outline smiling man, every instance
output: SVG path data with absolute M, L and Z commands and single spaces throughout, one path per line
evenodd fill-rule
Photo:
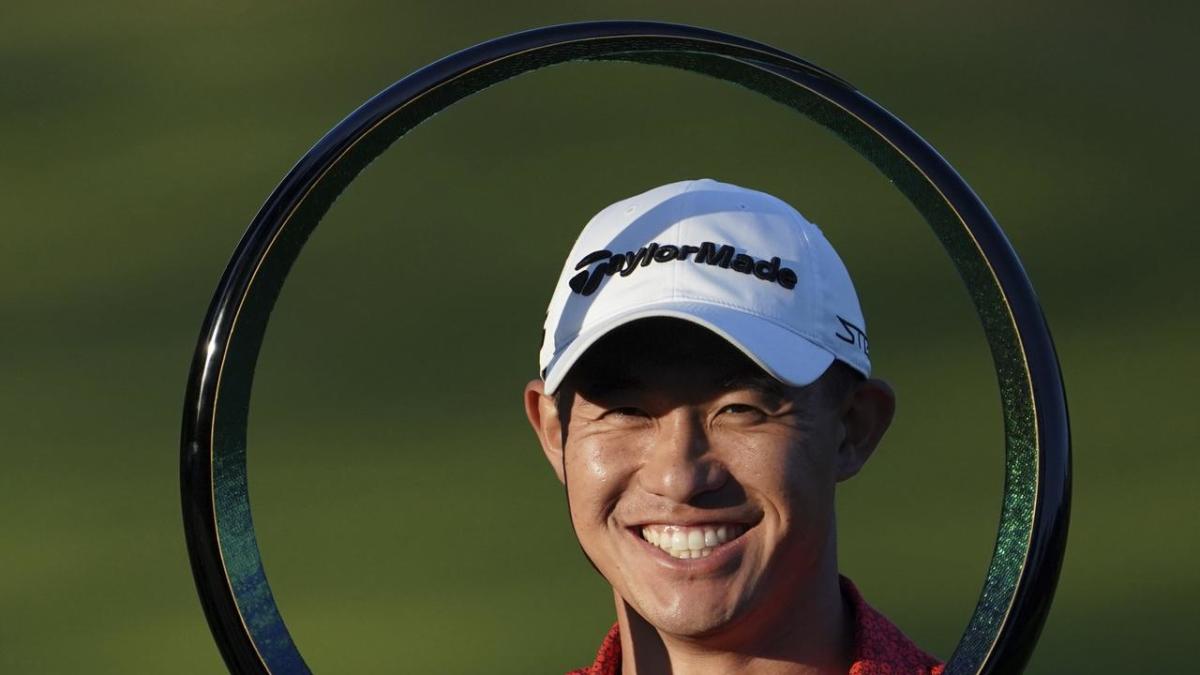
M 941 673 L 941 666 L 864 601 L 851 582 L 838 574 L 834 501 L 836 484 L 855 475 L 871 455 L 891 421 L 895 400 L 887 384 L 871 378 L 865 323 L 848 271 L 822 233 L 789 205 L 769 195 L 706 179 L 665 185 L 605 208 L 583 229 L 568 259 L 549 306 L 541 355 L 541 377 L 525 387 L 526 412 L 548 460 L 565 487 L 571 521 L 584 552 L 613 588 L 618 616 L 593 665 L 576 673 L 639 675 L 707 673 L 850 673 L 854 675 Z

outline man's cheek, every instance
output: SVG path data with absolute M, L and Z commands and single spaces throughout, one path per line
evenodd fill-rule
M 783 453 L 775 474 L 785 476 L 789 486 L 804 486 L 808 489 L 835 483 L 835 475 L 834 452 L 822 446 L 818 447 L 806 444 Z
M 607 517 L 612 510 L 611 506 L 615 501 L 615 496 L 610 489 L 610 481 L 599 480 L 591 468 L 581 463 L 576 470 L 568 469 L 567 491 L 573 520 L 577 531 L 582 536 L 589 535 L 605 526 Z
M 596 519 L 596 513 L 594 509 L 588 508 L 587 503 L 572 495 L 570 505 L 572 524 L 576 538 L 589 559 L 595 564 L 601 549 L 599 545 L 604 534 L 603 527 L 603 522 Z
M 610 481 L 618 466 L 621 456 L 618 448 L 614 448 L 598 439 L 588 439 L 592 442 L 581 443 L 570 453 L 575 461 L 573 463 L 578 470 L 578 481 L 585 481 L 590 485 L 601 485 Z

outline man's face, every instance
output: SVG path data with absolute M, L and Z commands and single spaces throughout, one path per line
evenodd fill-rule
M 573 525 L 583 549 L 621 598 L 658 629 L 675 635 L 700 637 L 731 629 L 755 630 L 778 620 L 819 574 L 835 569 L 834 488 L 847 469 L 838 452 L 845 436 L 838 404 L 814 390 L 791 389 L 773 380 L 724 340 L 690 323 L 649 319 L 616 330 L 588 351 L 569 376 L 558 410 L 567 427 L 560 469 L 565 481 Z

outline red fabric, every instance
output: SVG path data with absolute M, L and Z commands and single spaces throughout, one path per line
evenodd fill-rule
M 602 642 L 594 662 L 590 667 L 570 671 L 567 675 L 619 675 L 621 667 L 621 648 L 619 632 L 619 624 L 614 624 L 608 632 Z
M 850 579 L 841 577 L 842 595 L 849 601 L 854 613 L 855 627 L 855 643 L 853 661 L 847 675 L 942 675 L 944 667 L 936 658 L 921 650 L 884 616 L 867 604 Z M 618 624 L 614 624 L 603 640 L 594 662 L 590 667 L 574 670 L 566 675 L 619 675 L 621 668 L 621 648 Z

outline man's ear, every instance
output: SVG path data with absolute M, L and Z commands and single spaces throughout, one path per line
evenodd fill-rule
M 552 396 L 545 394 L 543 380 L 533 379 L 524 388 L 524 400 L 526 415 L 542 447 L 544 453 L 560 481 L 564 483 L 563 460 L 563 445 L 562 426 L 555 400 Z
M 843 481 L 857 474 L 875 450 L 892 421 L 895 410 L 895 396 L 893 390 L 886 382 L 876 379 L 867 379 L 860 382 L 848 393 L 841 406 L 841 441 L 838 448 L 837 481 Z

